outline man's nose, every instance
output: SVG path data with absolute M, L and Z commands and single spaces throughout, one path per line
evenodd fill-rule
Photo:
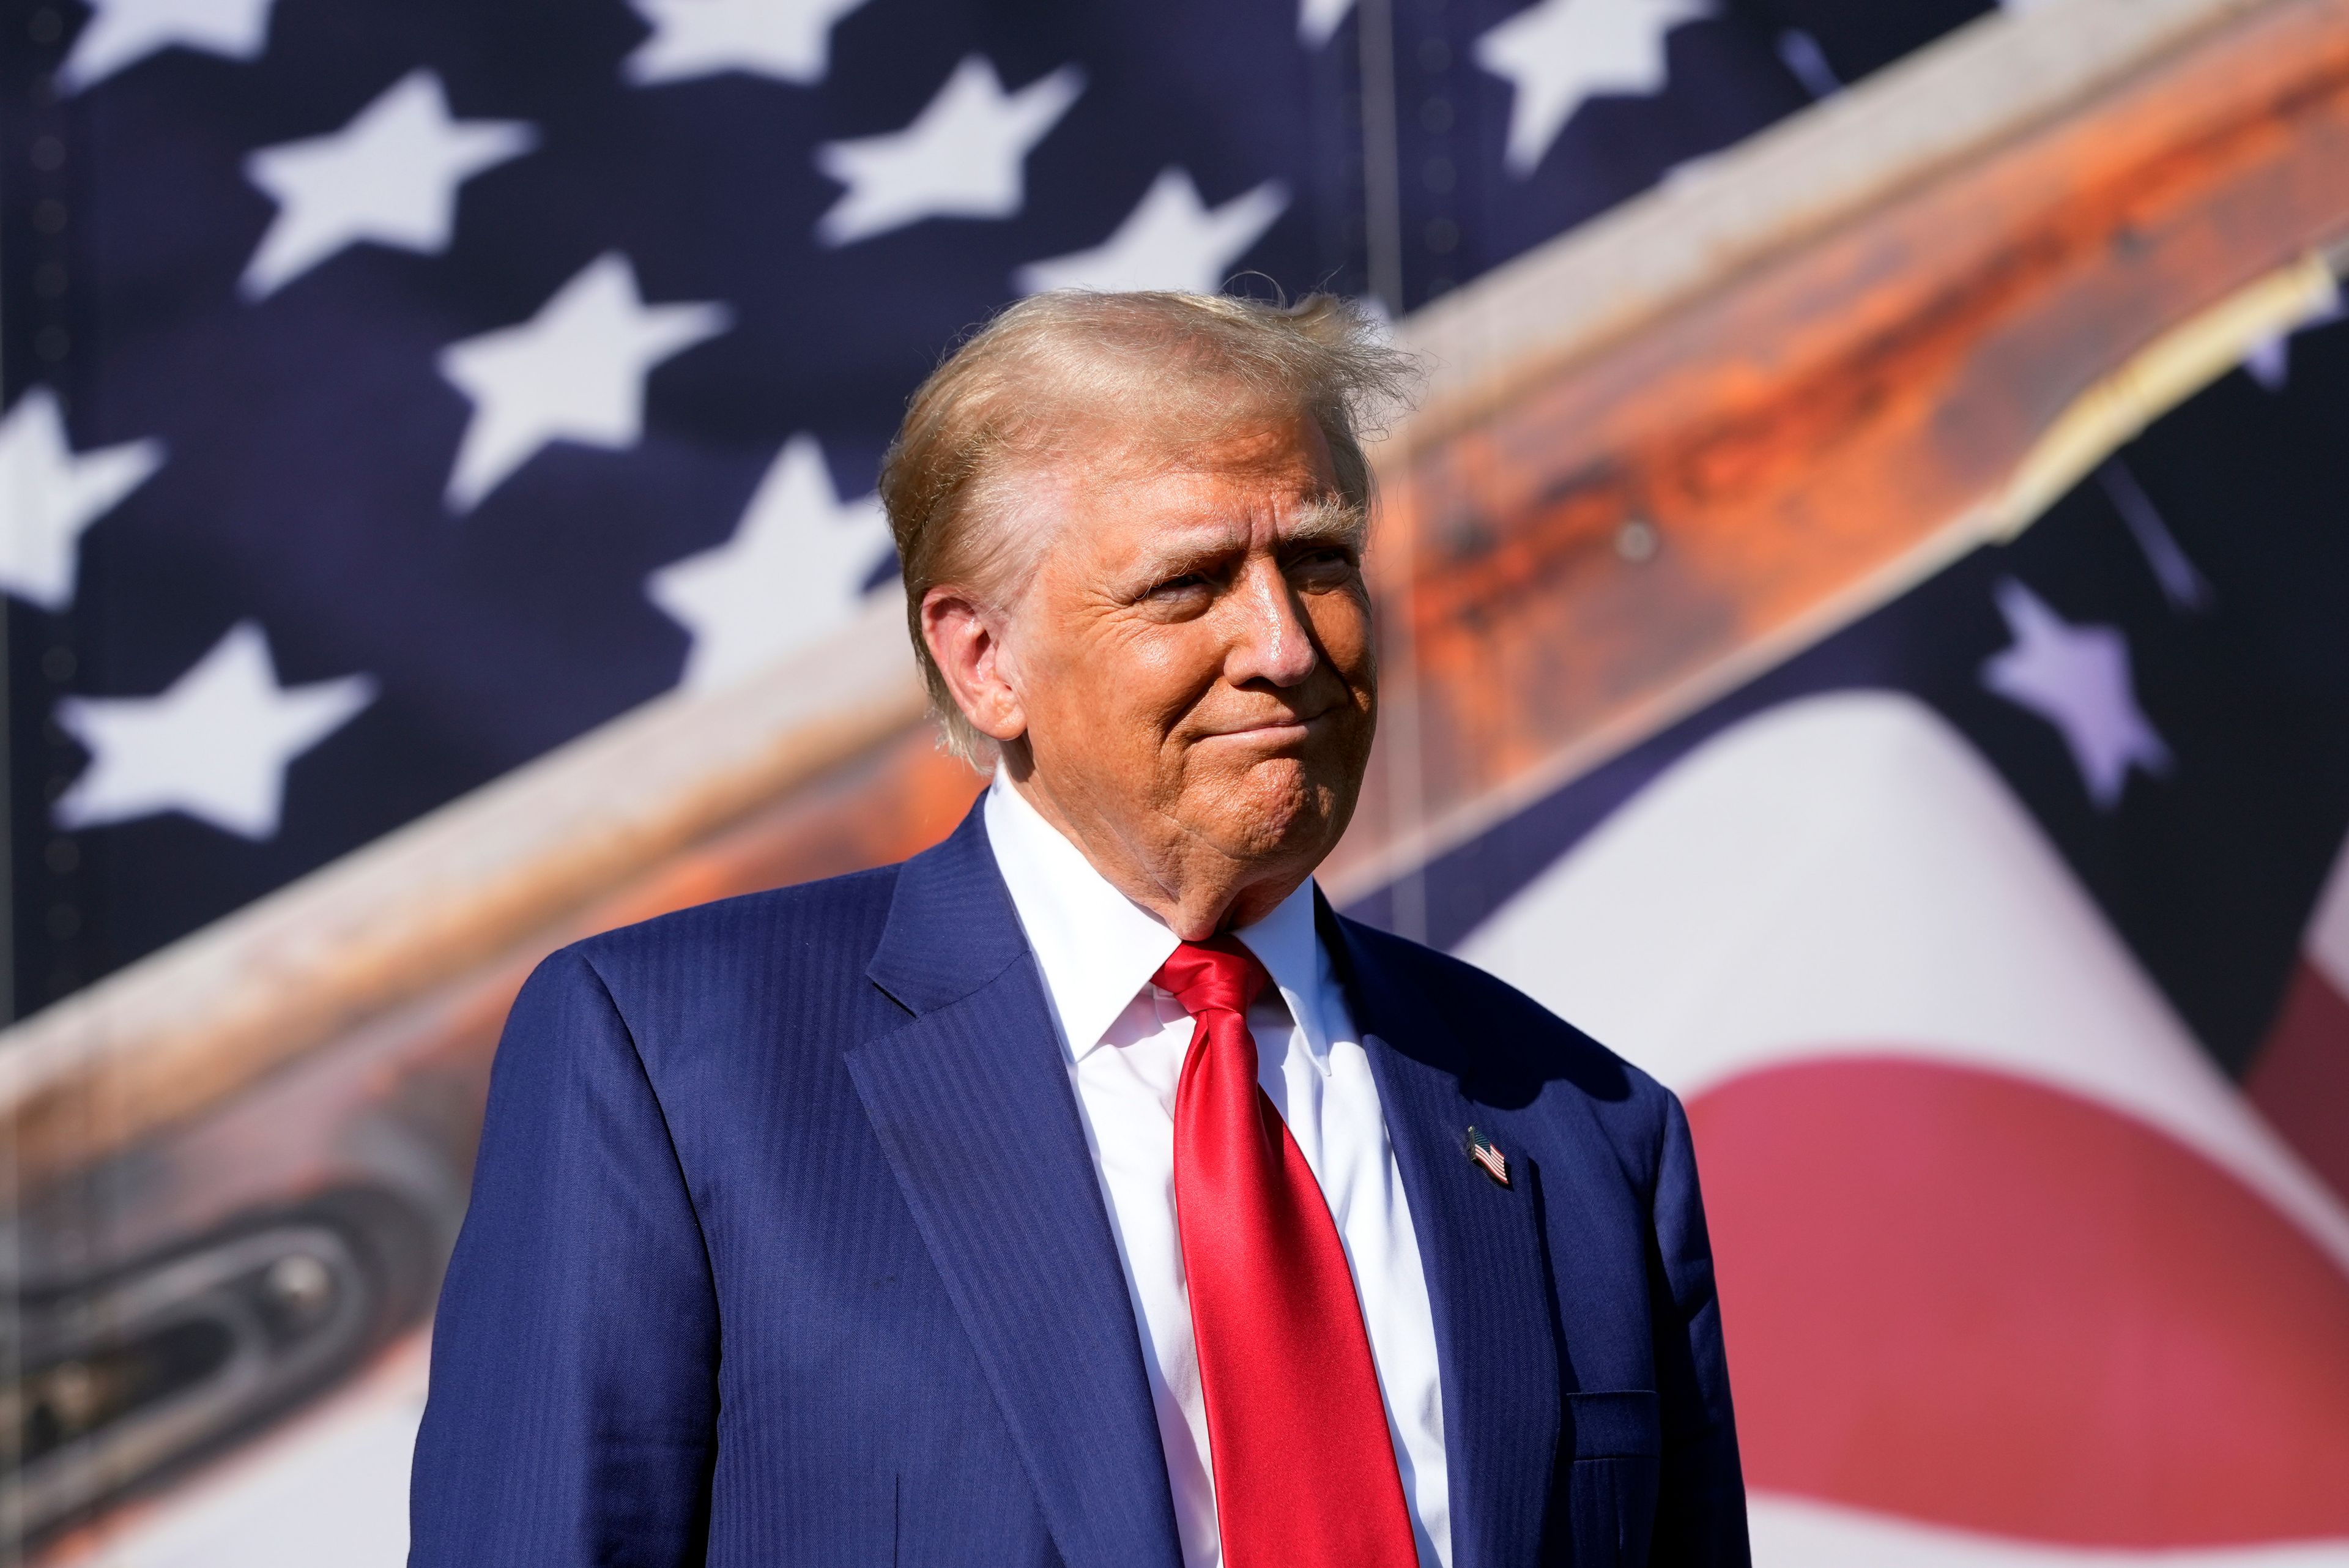
M 1226 678 L 1236 686 L 1260 679 L 1278 687 L 1291 687 L 1305 680 L 1319 663 L 1319 654 L 1289 583 L 1276 563 L 1261 559 L 1251 562 L 1234 587 L 1235 637 L 1226 659 Z

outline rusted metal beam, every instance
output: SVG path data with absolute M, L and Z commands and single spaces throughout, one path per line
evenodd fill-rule
M 1756 254 L 1713 286 L 1574 351 L 1537 350 L 1440 394 L 1383 463 L 1392 553 L 1383 587 L 1405 676 L 1387 694 L 1416 743 L 1418 807 L 1396 806 L 1393 766 L 1374 773 L 1373 799 L 1330 875 L 1358 884 L 1423 858 L 1985 540 L 2010 534 L 2147 417 L 2230 367 L 2250 343 L 2323 305 L 2333 286 L 2322 254 L 2349 231 L 2349 7 L 2335 0 L 2244 7 L 2075 103 L 1774 254 Z

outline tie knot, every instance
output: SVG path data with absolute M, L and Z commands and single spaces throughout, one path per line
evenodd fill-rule
M 1183 942 L 1153 977 L 1154 982 L 1172 993 L 1193 1017 L 1210 1011 L 1226 1011 L 1243 1015 L 1271 981 L 1261 961 L 1235 938 L 1218 935 L 1206 943 Z

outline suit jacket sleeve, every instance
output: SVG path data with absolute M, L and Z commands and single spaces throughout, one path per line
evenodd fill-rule
M 1653 1208 L 1656 1324 L 1659 1388 L 1664 1422 L 1661 1486 L 1651 1562 L 1657 1568 L 1743 1568 L 1750 1563 L 1744 1490 L 1711 1252 L 1687 1117 L 1679 1099 L 1668 1092 Z
M 435 1328 L 429 1402 L 416 1448 L 411 1491 L 411 1568 L 497 1568 L 595 1563 L 611 1568 L 670 1568 L 703 1561 L 717 1414 L 718 1316 L 706 1246 L 659 1102 L 610 992 L 586 958 L 566 950 L 543 963 L 518 997 L 495 1059 L 471 1203 L 445 1282 Z

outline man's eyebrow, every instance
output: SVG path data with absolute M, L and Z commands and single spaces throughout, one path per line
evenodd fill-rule
M 1366 541 L 1369 522 L 1364 507 L 1342 501 L 1325 499 L 1301 504 L 1278 528 L 1278 545 L 1284 549 L 1341 545 L 1359 550 Z M 1160 539 L 1137 568 L 1143 576 L 1193 568 L 1230 556 L 1245 545 L 1246 531 L 1237 525 L 1209 525 L 1172 539 Z
M 1355 503 L 1324 498 L 1300 508 L 1280 529 L 1280 537 L 1285 544 L 1314 544 L 1342 543 L 1358 548 L 1364 543 L 1368 529 L 1367 510 Z

